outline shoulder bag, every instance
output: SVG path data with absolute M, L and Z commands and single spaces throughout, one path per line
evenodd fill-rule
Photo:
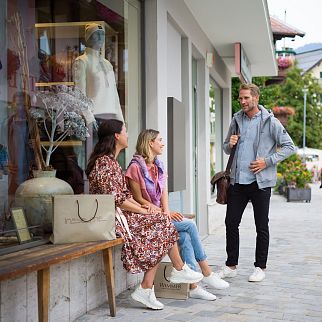
M 227 204 L 228 191 L 230 184 L 230 174 L 231 168 L 235 153 L 237 145 L 238 144 L 235 144 L 232 149 L 227 164 L 225 171 L 222 171 L 215 174 L 211 180 L 211 183 L 213 187 L 214 192 L 216 187 L 217 189 L 217 193 L 216 202 L 223 205 Z M 236 123 L 236 132 L 234 133 L 238 134 L 239 130 L 237 122 Z

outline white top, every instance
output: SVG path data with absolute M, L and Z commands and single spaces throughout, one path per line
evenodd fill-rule
M 73 65 L 73 74 L 75 85 L 79 87 L 85 95 L 93 100 L 94 106 L 94 116 L 101 118 L 115 118 L 124 121 L 121 108 L 118 94 L 115 81 L 115 77 L 112 64 L 100 55 L 99 51 L 86 47 L 84 54 L 76 58 Z

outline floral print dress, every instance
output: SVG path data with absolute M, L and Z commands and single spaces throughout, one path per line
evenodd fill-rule
M 129 229 L 132 235 L 132 240 L 116 220 L 116 232 L 125 239 L 125 244 L 123 245 L 121 258 L 124 268 L 131 273 L 137 273 L 144 272 L 152 268 L 159 263 L 172 247 L 178 238 L 178 234 L 169 217 L 162 214 L 141 214 L 124 211 L 123 212 L 128 222 Z M 105 155 L 97 159 L 95 164 L 89 176 L 90 190 L 90 194 L 112 194 L 115 199 L 115 203 L 116 207 L 120 207 L 125 200 L 132 197 L 127 187 L 123 171 L 116 159 L 112 156 Z

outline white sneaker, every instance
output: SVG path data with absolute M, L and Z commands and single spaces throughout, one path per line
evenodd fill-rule
M 201 299 L 205 300 L 212 301 L 216 300 L 216 296 L 213 294 L 207 291 L 200 286 L 198 285 L 195 289 L 191 289 L 190 292 L 189 297 L 192 298 Z
M 204 277 L 202 281 L 210 287 L 218 289 L 225 289 L 229 287 L 229 283 L 221 279 L 217 273 L 212 272 L 208 277 Z
M 156 299 L 154 291 L 154 286 L 150 289 L 143 289 L 141 285 L 141 283 L 130 296 L 136 301 L 141 303 L 149 308 L 156 310 L 160 310 L 164 308 L 164 305 Z
M 220 278 L 232 278 L 237 276 L 237 268 L 233 269 L 229 268 L 231 267 L 225 266 L 217 273 Z
M 255 267 L 254 271 L 253 272 L 249 277 L 249 282 L 262 282 L 260 281 L 264 280 L 265 276 L 265 272 L 259 267 Z
M 180 271 L 176 270 L 173 266 L 173 268 L 170 274 L 169 281 L 172 283 L 189 283 L 189 284 L 193 283 L 197 283 L 203 279 L 203 274 L 195 271 L 193 270 L 185 263 L 181 270 Z

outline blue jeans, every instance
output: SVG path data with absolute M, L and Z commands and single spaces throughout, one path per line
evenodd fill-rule
M 184 218 L 182 221 L 177 221 L 171 220 L 177 230 L 179 234 L 178 247 L 179 245 L 181 256 L 184 262 L 186 262 L 191 269 L 197 271 L 197 262 L 205 260 L 207 257 L 204 251 L 195 222 L 193 220 Z

